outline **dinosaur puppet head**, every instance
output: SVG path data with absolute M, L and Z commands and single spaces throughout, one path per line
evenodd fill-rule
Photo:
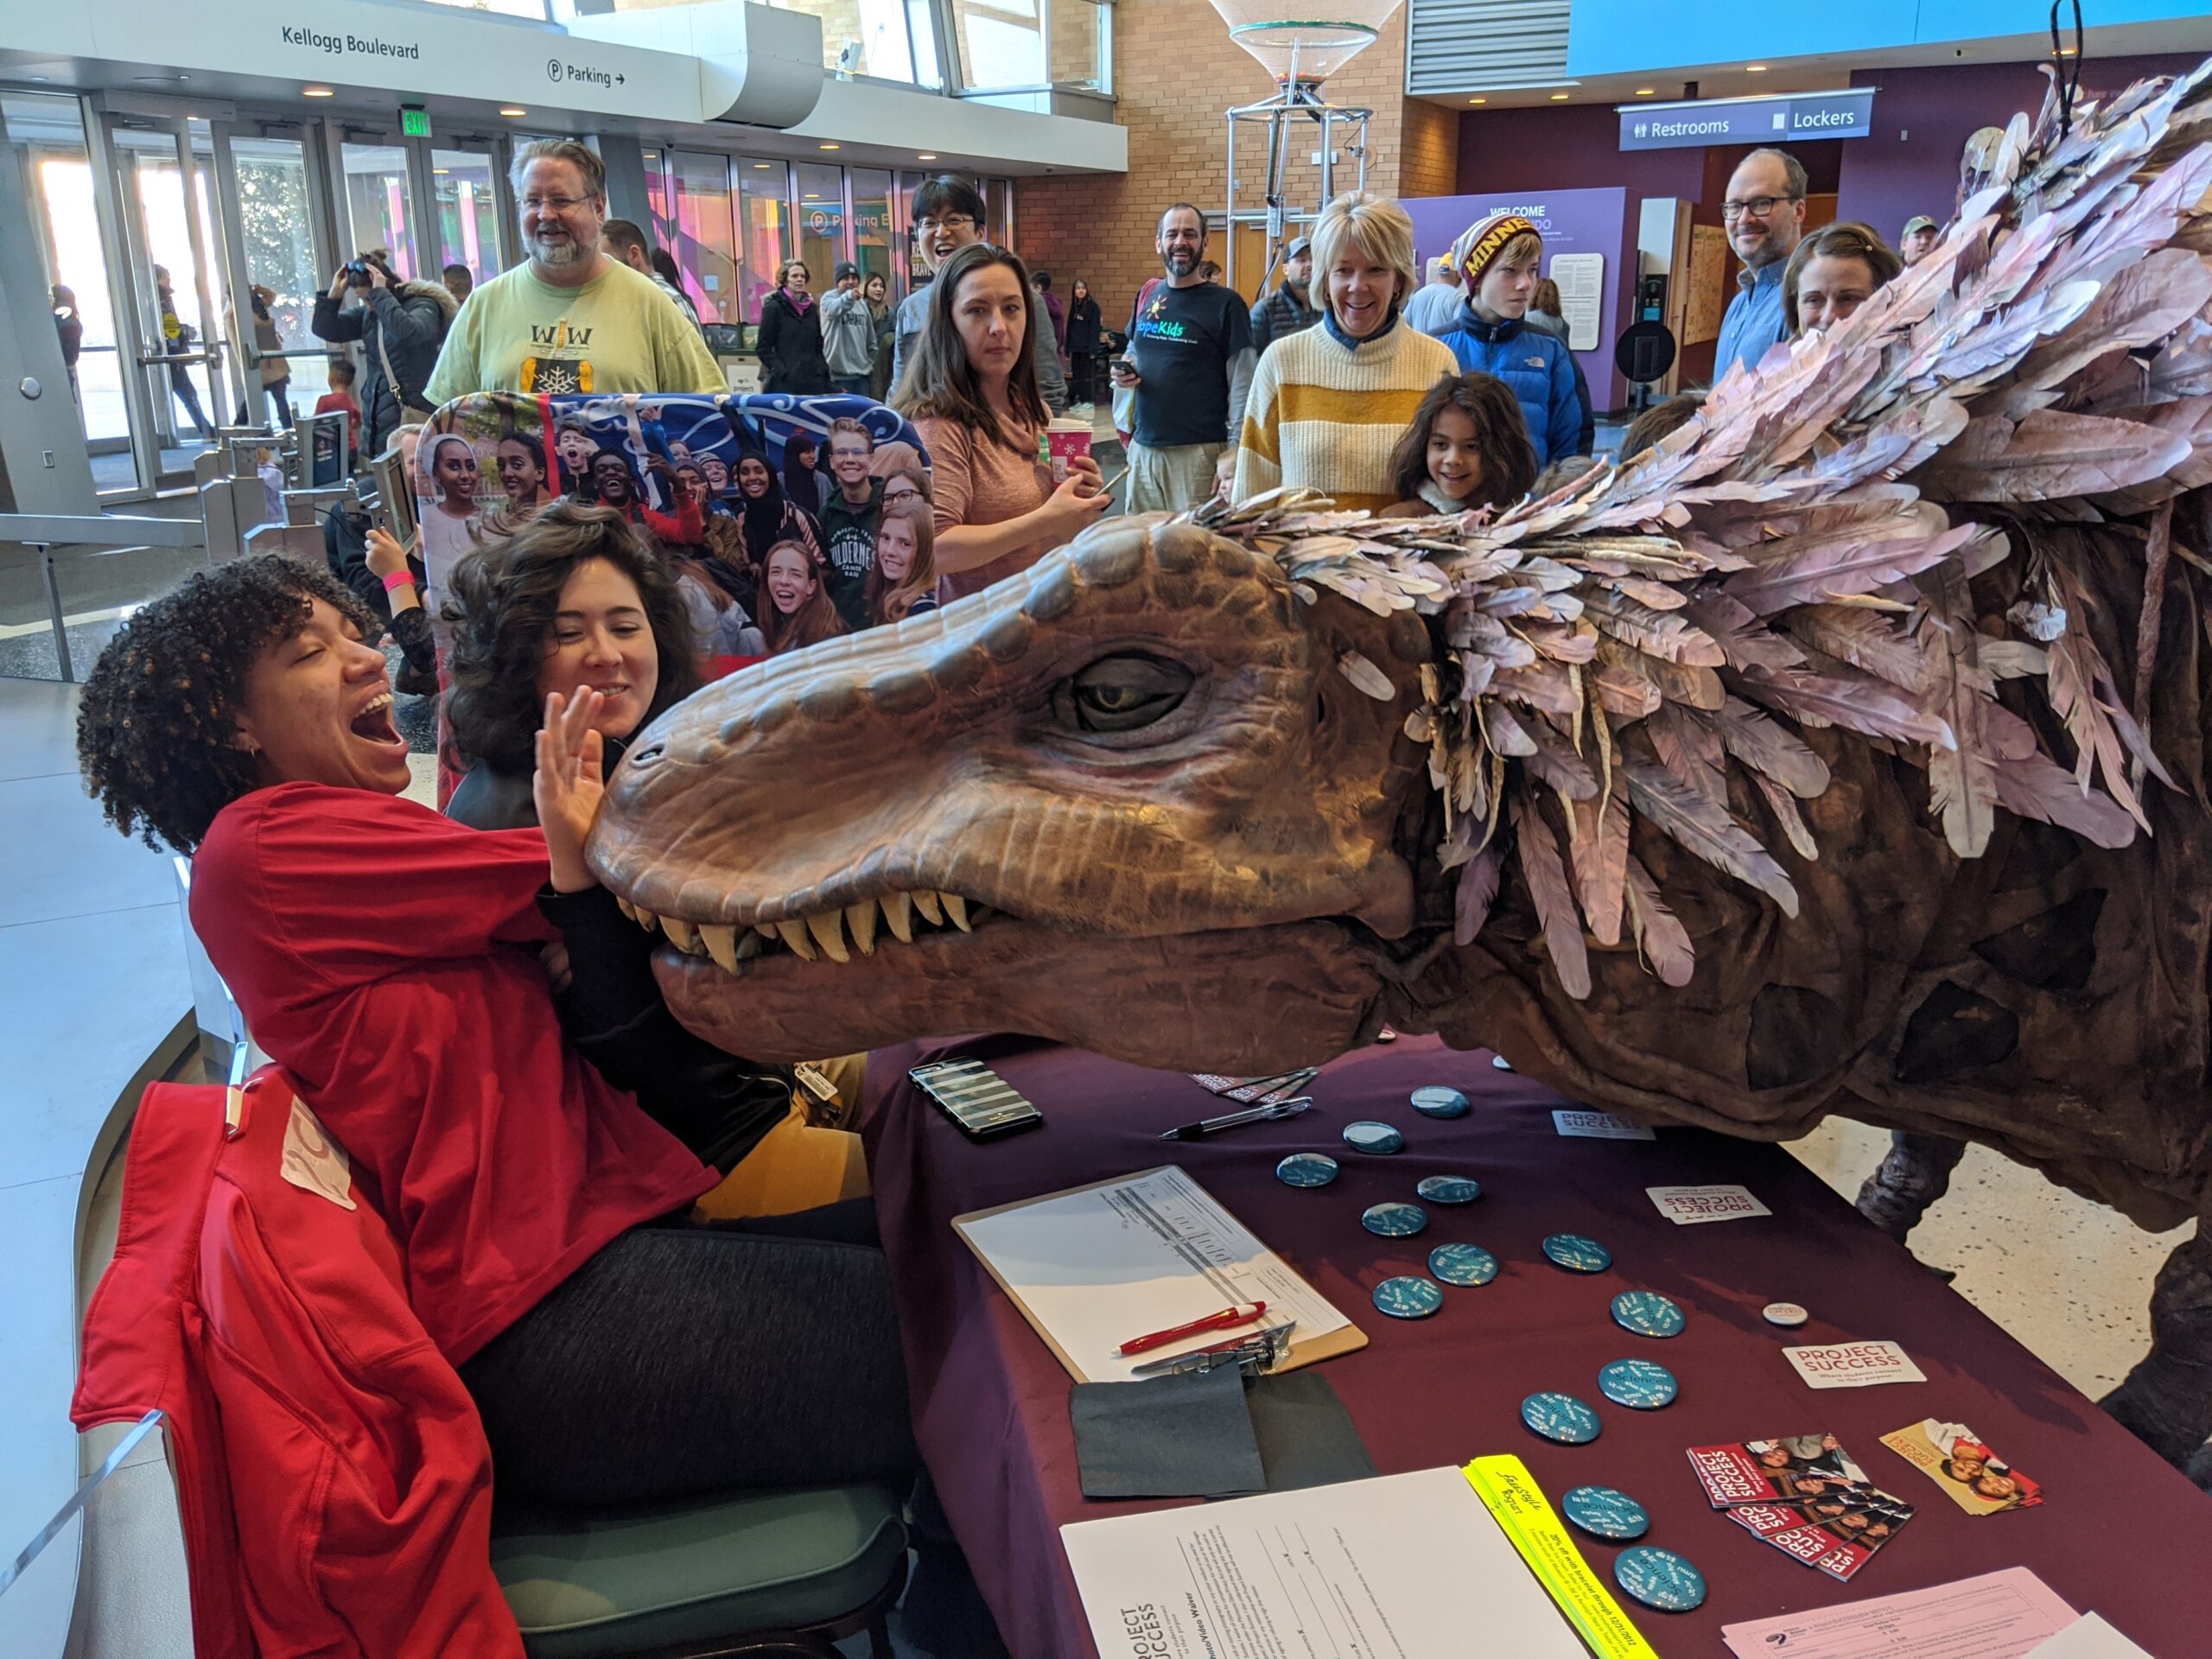
M 1191 524 L 1147 518 L 1103 524 L 1018 577 L 940 611 L 771 662 L 711 685 L 664 717 L 616 772 L 590 850 L 593 865 L 640 920 L 668 935 L 658 967 L 670 1004 L 686 1025 L 734 1052 L 790 1060 L 973 1028 L 1022 1030 L 1153 1065 L 1258 1070 L 1333 1056 L 1373 1032 L 1412 921 L 1425 752 L 1401 731 L 1432 646 L 1421 619 L 1404 612 L 1387 620 L 1331 596 L 1306 605 L 1272 560 Z M 1380 667 L 1403 694 L 1388 702 L 1351 689 L 1337 667 L 1350 652 Z

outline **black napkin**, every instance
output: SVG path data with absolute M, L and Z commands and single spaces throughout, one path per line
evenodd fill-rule
M 1321 1370 L 1308 1368 L 1287 1373 L 1255 1377 L 1246 1389 L 1246 1404 L 1265 1475 L 1265 1490 L 1273 1493 L 1374 1477 L 1378 1471 L 1342 1402 Z
M 1089 1498 L 1221 1497 L 1256 1493 L 1268 1486 L 1239 1370 L 1229 1364 L 1211 1370 L 1125 1382 L 1079 1383 L 1071 1388 L 1071 1408 L 1083 1493 Z

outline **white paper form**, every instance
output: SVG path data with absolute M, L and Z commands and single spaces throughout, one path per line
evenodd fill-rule
M 1087 1381 L 1130 1381 L 1136 1366 L 1231 1340 L 1294 1319 L 1293 1339 L 1302 1341 L 1349 1326 L 1349 1320 L 1176 1166 L 1168 1166 L 955 1224 Z M 1264 1318 L 1236 1330 L 1210 1332 L 1124 1359 L 1111 1351 L 1123 1342 L 1215 1313 L 1231 1305 L 1267 1301 Z
M 1794 1659 L 2024 1659 L 2050 1637 L 2075 1624 L 2077 1614 L 2030 1570 L 2015 1567 L 1931 1588 L 1790 1615 L 1723 1626 L 1722 1637 L 1736 1659 L 1764 1659 L 1780 1652 Z
M 1061 1535 L 1099 1652 L 1161 1659 L 1426 1659 L 1480 1653 L 1527 1659 L 1586 1659 L 1585 1648 L 1459 1470 L 1445 1468 L 1063 1526 Z

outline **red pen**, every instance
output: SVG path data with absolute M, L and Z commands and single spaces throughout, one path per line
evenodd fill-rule
M 1268 1304 L 1263 1300 L 1234 1306 L 1177 1327 L 1130 1338 L 1116 1350 L 1116 1357 L 1127 1357 L 1140 1354 L 1205 1332 L 1230 1329 L 1256 1321 L 1265 1314 Z

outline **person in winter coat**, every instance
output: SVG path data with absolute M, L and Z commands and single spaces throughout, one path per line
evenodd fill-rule
M 1540 469 L 1561 456 L 1586 453 L 1585 397 L 1578 393 L 1575 364 L 1563 340 L 1528 327 L 1524 319 L 1538 276 L 1542 240 L 1532 222 L 1521 214 L 1501 211 L 1475 223 L 1454 243 L 1452 257 L 1462 275 L 1465 302 L 1456 324 L 1438 336 L 1452 352 L 1460 369 L 1486 372 L 1506 384 L 1521 407 Z
M 870 397 L 870 374 L 874 365 L 876 324 L 861 289 L 861 276 L 857 266 L 847 261 L 836 265 L 835 287 L 820 302 L 820 327 L 824 357 L 832 387 L 840 392 Z
M 356 393 L 362 410 L 360 454 L 371 458 L 384 452 L 395 429 L 408 422 L 408 410 L 427 409 L 425 391 L 459 304 L 442 283 L 403 280 L 394 273 L 381 251 L 374 251 L 338 270 L 328 290 L 317 297 L 310 326 L 315 336 L 331 344 L 361 343 L 361 367 Z M 340 308 L 349 291 L 362 302 L 357 309 Z
M 1070 396 L 1072 404 L 1095 404 L 1097 398 L 1103 338 L 1103 318 L 1100 306 L 1092 296 L 1087 280 L 1078 277 L 1072 285 L 1066 321 L 1066 350 L 1070 364 Z
M 293 429 L 295 418 L 289 399 L 289 372 L 280 331 L 269 308 L 276 295 L 265 286 L 256 284 L 250 290 L 251 308 L 258 378 L 262 391 L 286 430 Z M 237 425 L 247 425 L 254 400 L 250 397 L 241 405 Z
M 832 390 L 830 374 L 824 355 L 822 315 L 810 293 L 810 272 L 803 261 L 788 260 L 779 272 L 779 287 L 763 301 L 756 341 L 764 391 L 808 394 L 825 393 Z

